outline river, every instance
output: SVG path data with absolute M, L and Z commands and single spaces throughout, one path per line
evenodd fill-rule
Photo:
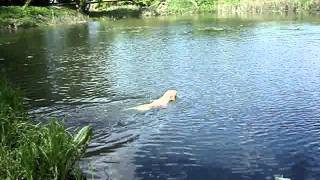
M 0 32 L 0 71 L 8 76 L 9 80 L 21 88 L 30 109 L 29 114 L 41 121 L 47 121 L 49 117 L 57 117 L 63 119 L 68 126 L 92 125 L 95 134 L 86 156 L 81 162 L 81 167 L 88 178 L 126 180 L 141 179 L 244 180 L 271 180 L 276 175 L 283 175 L 294 180 L 320 180 L 320 21 L 319 17 L 299 16 L 240 17 L 218 18 L 211 16 L 194 16 L 192 17 L 170 17 L 139 19 L 128 19 L 116 21 L 92 21 L 86 24 L 50 27 L 23 30 L 13 33 Z M 178 93 L 177 101 L 169 105 L 168 109 L 154 110 L 142 113 L 127 109 L 139 104 L 146 103 L 161 96 L 168 89 L 176 89 Z

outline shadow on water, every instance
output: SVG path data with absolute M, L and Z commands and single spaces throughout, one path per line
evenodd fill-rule
M 86 157 L 90 157 L 113 152 L 122 147 L 125 147 L 127 144 L 132 142 L 139 138 L 139 135 L 137 134 L 131 134 L 120 136 L 117 138 L 113 137 L 109 139 L 109 136 L 110 138 L 112 134 L 108 132 L 107 136 L 104 136 L 103 143 L 99 144 L 100 143 L 91 143 L 88 148 L 90 149 L 86 152 L 85 158 Z M 100 137 L 98 139 L 102 139 L 101 137 L 101 133 L 96 135 Z M 96 142 L 98 140 L 96 139 L 95 139 Z
M 139 158 L 135 159 L 135 163 L 137 167 L 135 171 L 139 178 L 144 179 L 168 179 L 169 177 L 173 179 L 188 179 L 192 180 L 197 179 L 208 179 L 209 176 L 210 179 L 223 180 L 249 180 L 247 179 L 256 180 L 274 180 L 276 176 L 283 176 L 291 179 L 292 180 L 309 180 L 314 179 L 315 176 L 319 176 L 320 174 L 315 175 L 312 167 L 318 166 L 314 159 L 310 158 L 304 154 L 301 154 L 287 157 L 291 162 L 285 166 L 286 168 L 281 169 L 277 169 L 272 166 L 267 165 L 262 162 L 257 162 L 258 169 L 251 171 L 246 170 L 245 171 L 246 167 L 240 167 L 239 169 L 229 168 L 225 168 L 217 162 L 213 162 L 208 164 L 202 164 L 198 162 L 193 161 L 182 156 L 177 156 L 173 155 L 166 158 L 173 162 L 168 163 L 168 161 L 161 158 L 157 159 L 157 164 L 155 164 L 155 160 L 149 157 Z M 150 164 L 150 166 L 138 166 L 141 164 Z M 280 161 L 282 161 L 283 157 L 279 158 L 279 163 L 284 163 Z
M 313 179 L 316 177 L 320 176 L 320 173 L 319 168 L 314 169 L 316 168 L 314 167 L 319 167 L 319 162 L 314 158 L 307 153 L 300 153 L 296 154 L 290 155 L 287 154 L 279 155 L 279 162 L 282 164 L 286 164 L 286 168 L 281 169 L 278 174 L 284 174 L 291 178 L 291 180 L 306 180 Z M 316 171 L 316 174 L 314 174 L 314 171 Z
M 243 178 L 238 174 L 232 173 L 232 170 L 227 168 L 215 167 L 211 165 L 202 165 L 185 167 L 181 167 L 178 165 L 170 166 L 161 165 L 157 166 L 152 166 L 140 168 L 137 168 L 136 173 L 139 174 L 138 178 L 145 179 L 159 179 L 164 180 L 169 178 L 172 179 L 184 179 L 188 180 L 201 179 L 208 179 L 209 176 L 211 178 L 209 179 L 220 180 L 244 180 L 247 178 Z M 177 164 L 184 164 L 187 162 L 182 159 L 177 160 Z M 263 179 L 264 176 L 261 177 L 257 176 L 256 179 Z M 142 162 L 150 164 L 152 162 Z

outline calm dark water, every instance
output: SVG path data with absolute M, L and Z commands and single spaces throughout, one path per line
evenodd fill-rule
M 27 104 L 30 108 L 30 115 L 44 122 L 51 116 L 62 117 L 69 126 L 93 125 L 95 131 L 95 137 L 89 147 L 88 153 L 81 163 L 82 168 L 89 178 L 130 180 L 135 179 L 159 179 L 270 180 L 278 173 L 295 180 L 320 180 L 320 18 L 304 17 L 285 17 L 231 18 L 219 19 L 211 17 L 194 17 L 172 18 L 164 18 L 140 20 L 136 19 L 123 20 L 115 22 L 91 22 L 83 25 L 55 27 L 27 30 L 9 34 L 0 32 L 0 70 L 14 83 L 20 86 L 25 95 Z M 125 109 L 159 97 L 167 89 L 177 89 L 179 99 L 167 109 L 139 113 Z

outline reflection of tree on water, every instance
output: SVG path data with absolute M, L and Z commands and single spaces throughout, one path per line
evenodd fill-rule
M 22 89 L 25 96 L 32 99 L 34 97 L 41 100 L 40 104 L 46 104 L 46 100 L 50 99 L 50 92 L 47 85 L 45 78 L 47 74 L 46 67 L 47 65 L 45 60 L 46 46 L 41 40 L 42 32 L 43 31 L 35 29 L 36 30 L 25 31 L 21 31 L 17 33 L 9 34 L 6 35 L 6 38 L 2 38 L 0 39 L 6 41 L 0 48 L 0 53 L 4 60 L 4 68 L 8 79 Z
M 48 78 L 52 88 L 55 97 L 60 96 L 59 102 L 88 101 L 97 98 L 107 98 L 114 95 L 111 85 L 110 77 L 108 69 L 109 69 L 109 47 L 108 42 L 112 41 L 112 36 L 100 36 L 97 32 L 100 27 L 95 24 L 88 24 L 84 26 L 73 26 L 68 28 L 64 28 L 56 31 L 51 31 L 46 35 L 47 43 L 50 48 L 47 59 L 51 62 L 48 66 L 49 75 Z M 101 42 L 105 42 L 107 45 L 102 46 Z
M 97 32 L 104 27 L 100 27 L 98 23 L 91 23 L 84 25 L 69 26 L 64 28 L 56 28 L 44 30 L 37 30 L 22 32 L 15 34 L 9 35 L 8 41 L 12 43 L 8 45 L 2 45 L 0 49 L 1 57 L 5 59 L 5 70 L 9 77 L 21 87 L 25 92 L 27 97 L 37 101 L 33 104 L 43 106 L 56 102 L 89 101 L 96 98 L 107 98 L 106 101 L 115 94 L 112 89 L 112 83 L 110 79 L 110 58 L 109 53 L 112 47 L 110 44 L 113 40 L 113 33 L 104 34 Z

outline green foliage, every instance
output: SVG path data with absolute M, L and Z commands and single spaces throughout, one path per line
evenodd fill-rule
M 174 0 L 169 2 L 168 9 L 169 13 L 180 14 L 187 13 L 191 13 L 196 10 L 197 7 L 191 2 L 193 1 L 187 0 Z
M 28 7 L 32 0 L 26 0 L 25 4 L 24 4 L 23 8 L 24 10 L 27 6 Z
M 38 126 L 32 131 L 28 132 L 27 137 L 28 137 L 19 150 L 21 154 L 21 163 L 25 170 L 26 176 L 35 179 L 64 179 L 70 174 L 70 170 L 72 170 L 75 162 L 81 158 L 84 152 L 85 146 L 90 139 L 91 135 L 91 128 L 85 127 L 79 131 L 79 134 L 75 137 L 82 139 L 82 141 L 77 141 L 66 129 L 62 124 L 55 120 L 52 120 L 49 124 L 43 127 Z M 33 132 L 39 132 L 36 134 Z
M 146 6 L 150 5 L 153 1 L 154 0 L 133 0 L 133 3 L 137 5 Z
M 231 4 L 235 5 L 240 3 L 242 1 L 238 0 L 225 0 L 223 1 L 227 4 Z M 255 0 L 251 0 L 253 1 Z
M 293 0 L 292 1 L 301 3 L 302 4 L 306 4 L 311 3 L 314 1 L 312 0 Z
M 21 136 L 21 135 L 28 126 L 25 126 L 26 117 L 24 111 L 22 101 L 20 97 L 17 92 L 12 89 L 5 80 L 1 79 L 0 80 L 0 135 L 0 144 L 4 144 L 10 148 L 15 148 L 17 143 Z
M 280 6 L 288 5 L 295 8 L 292 9 L 306 10 L 310 9 L 314 4 L 314 7 L 319 7 L 319 1 L 317 5 L 316 0 L 258 0 L 201 0 L 146 0 L 135 0 L 134 3 L 141 4 L 147 6 L 159 5 L 164 3 L 166 7 L 165 10 L 166 10 L 165 14 L 186 14 L 206 12 L 212 12 L 217 11 L 218 5 L 229 6 L 229 7 L 236 6 L 242 6 L 244 10 L 249 6 L 251 8 L 257 6 L 260 8 L 262 7 L 266 7 L 266 9 L 271 9 L 268 7 L 272 7 L 276 9 L 285 9 Z M 163 10 L 163 6 L 158 6 L 162 8 Z
M 16 92 L 4 81 L 0 81 L 0 106 L 2 107 L 0 113 L 0 179 L 67 179 L 71 176 L 77 177 L 81 179 L 79 175 L 79 168 L 76 163 L 84 154 L 87 145 L 92 135 L 92 129 L 87 126 L 83 128 L 74 136 L 72 135 L 62 123 L 54 119 L 53 119 L 47 124 L 43 126 L 39 124 L 33 124 L 30 119 L 27 118 L 23 110 L 21 100 Z
M 214 0 L 197 0 L 199 8 L 199 12 L 212 12 L 216 9 L 215 8 L 217 2 Z
M 12 110 L 20 113 L 23 112 L 23 106 L 22 101 L 17 91 L 14 91 L 11 86 L 9 86 L 7 81 L 3 79 L 0 79 L 0 85 L 1 89 L 0 94 L 0 112 L 1 114 L 6 113 L 8 113 L 8 111 Z
M 13 6 L 5 7 L 0 5 L 0 28 L 8 28 L 12 27 L 16 28 L 21 27 L 33 27 L 43 25 L 53 24 L 68 23 L 74 23 L 78 21 L 85 21 L 86 17 L 80 13 L 75 10 L 73 10 L 66 8 L 62 8 L 56 9 L 58 8 L 42 7 L 28 7 L 24 9 L 23 7 Z

